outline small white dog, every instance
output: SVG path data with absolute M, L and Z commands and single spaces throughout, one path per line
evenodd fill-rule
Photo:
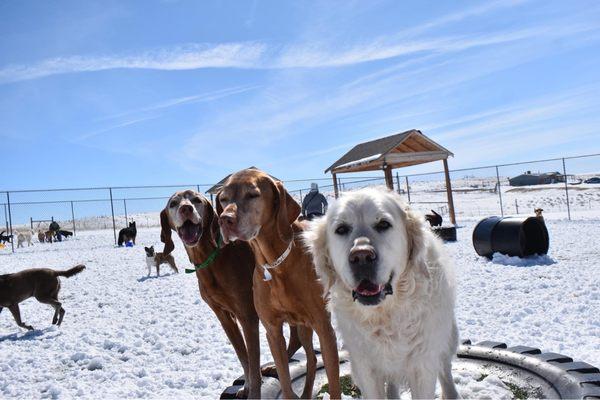
M 304 235 L 304 239 L 313 257 L 318 275 L 330 299 L 330 307 L 335 314 L 344 343 L 351 356 L 352 376 L 365 398 L 398 398 L 400 386 L 408 386 L 413 398 L 433 399 L 435 393 L 436 379 L 440 379 L 443 398 L 459 398 L 458 393 L 452 378 L 451 363 L 458 345 L 458 335 L 454 312 L 455 293 L 453 271 L 440 241 L 431 233 L 422 216 L 410 210 L 396 193 L 375 189 L 365 189 L 345 194 L 331 206 L 326 216 L 312 222 Z
M 31 230 L 28 230 L 24 231 L 19 231 L 17 234 L 17 248 L 22 247 L 24 247 L 22 243 L 27 242 L 28 246 L 28 247 L 33 245 L 32 240 L 32 238 L 33 234 Z

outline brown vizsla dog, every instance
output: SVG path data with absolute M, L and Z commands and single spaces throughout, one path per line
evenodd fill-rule
M 243 390 L 238 393 L 238 397 L 260 398 L 261 376 L 260 363 L 259 320 L 253 303 L 252 279 L 255 263 L 251 248 L 246 242 L 232 243 L 222 247 L 217 216 L 208 200 L 198 192 L 187 190 L 174 193 L 161 213 L 161 241 L 165 243 L 164 254 L 170 254 L 174 248 L 171 231 L 176 231 L 184 245 L 190 261 L 195 267 L 201 297 L 211 308 L 219 320 L 238 357 L 244 371 L 245 381 Z M 292 334 L 290 338 L 290 358 L 299 347 L 299 339 Z
M 252 168 L 234 173 L 226 182 L 217 198 L 217 208 L 224 242 L 248 241 L 254 252 L 257 266 L 253 274 L 254 303 L 260 319 L 266 329 L 269 346 L 276 365 L 284 398 L 297 397 L 292 389 L 282 325 L 284 321 L 297 326 L 301 343 L 307 355 L 307 374 L 302 398 L 311 398 L 316 368 L 316 358 L 312 345 L 313 330 L 318 334 L 332 398 L 340 398 L 339 363 L 335 331 L 332 327 L 323 294 L 323 289 L 318 281 L 312 260 L 301 244 L 300 235 L 302 227 L 296 220 L 300 213 L 300 207 L 284 188 L 281 182 L 276 182 L 264 172 Z

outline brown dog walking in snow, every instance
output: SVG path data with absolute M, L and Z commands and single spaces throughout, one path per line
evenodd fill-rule
M 3 307 L 7 307 L 11 312 L 18 326 L 25 328 L 33 331 L 33 327 L 22 322 L 20 314 L 19 303 L 31 297 L 35 297 L 39 302 L 51 305 L 56 310 L 51 324 L 60 325 L 64 317 L 65 311 L 58 299 L 58 295 L 60 288 L 60 281 L 58 277 L 64 277 L 68 278 L 79 273 L 85 269 L 85 265 L 78 265 L 66 271 L 57 271 L 46 268 L 27 269 L 16 273 L 10 274 L 0 275 L 0 313 Z

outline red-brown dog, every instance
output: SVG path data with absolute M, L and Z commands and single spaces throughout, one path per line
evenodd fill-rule
M 312 334 L 314 329 L 319 338 L 332 398 L 340 398 L 339 364 L 335 332 L 332 327 L 323 296 L 323 288 L 317 280 L 312 259 L 302 246 L 299 235 L 302 230 L 300 223 L 296 221 L 300 213 L 300 207 L 281 184 L 259 170 L 247 169 L 234 174 L 227 180 L 218 196 L 217 203 L 221 232 L 226 243 L 237 241 L 250 242 L 257 264 L 253 274 L 254 302 L 261 321 L 265 327 L 269 344 L 276 366 L 283 394 L 287 398 L 296 397 L 292 390 L 282 324 L 286 322 L 297 326 L 300 339 L 307 356 L 307 374 L 302 398 L 311 398 L 316 367 L 316 359 L 312 346 Z

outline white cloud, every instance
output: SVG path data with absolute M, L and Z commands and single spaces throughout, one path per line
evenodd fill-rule
M 121 68 L 126 69 L 184 70 L 207 68 L 249 68 L 255 66 L 263 54 L 266 48 L 264 44 L 249 42 L 210 45 L 212 44 L 191 44 L 148 51 L 134 55 L 78 56 L 59 57 L 45 60 L 34 65 L 12 65 L 0 69 L 0 83 L 4 83 L 39 78 L 52 75 L 70 73 L 96 71 Z

